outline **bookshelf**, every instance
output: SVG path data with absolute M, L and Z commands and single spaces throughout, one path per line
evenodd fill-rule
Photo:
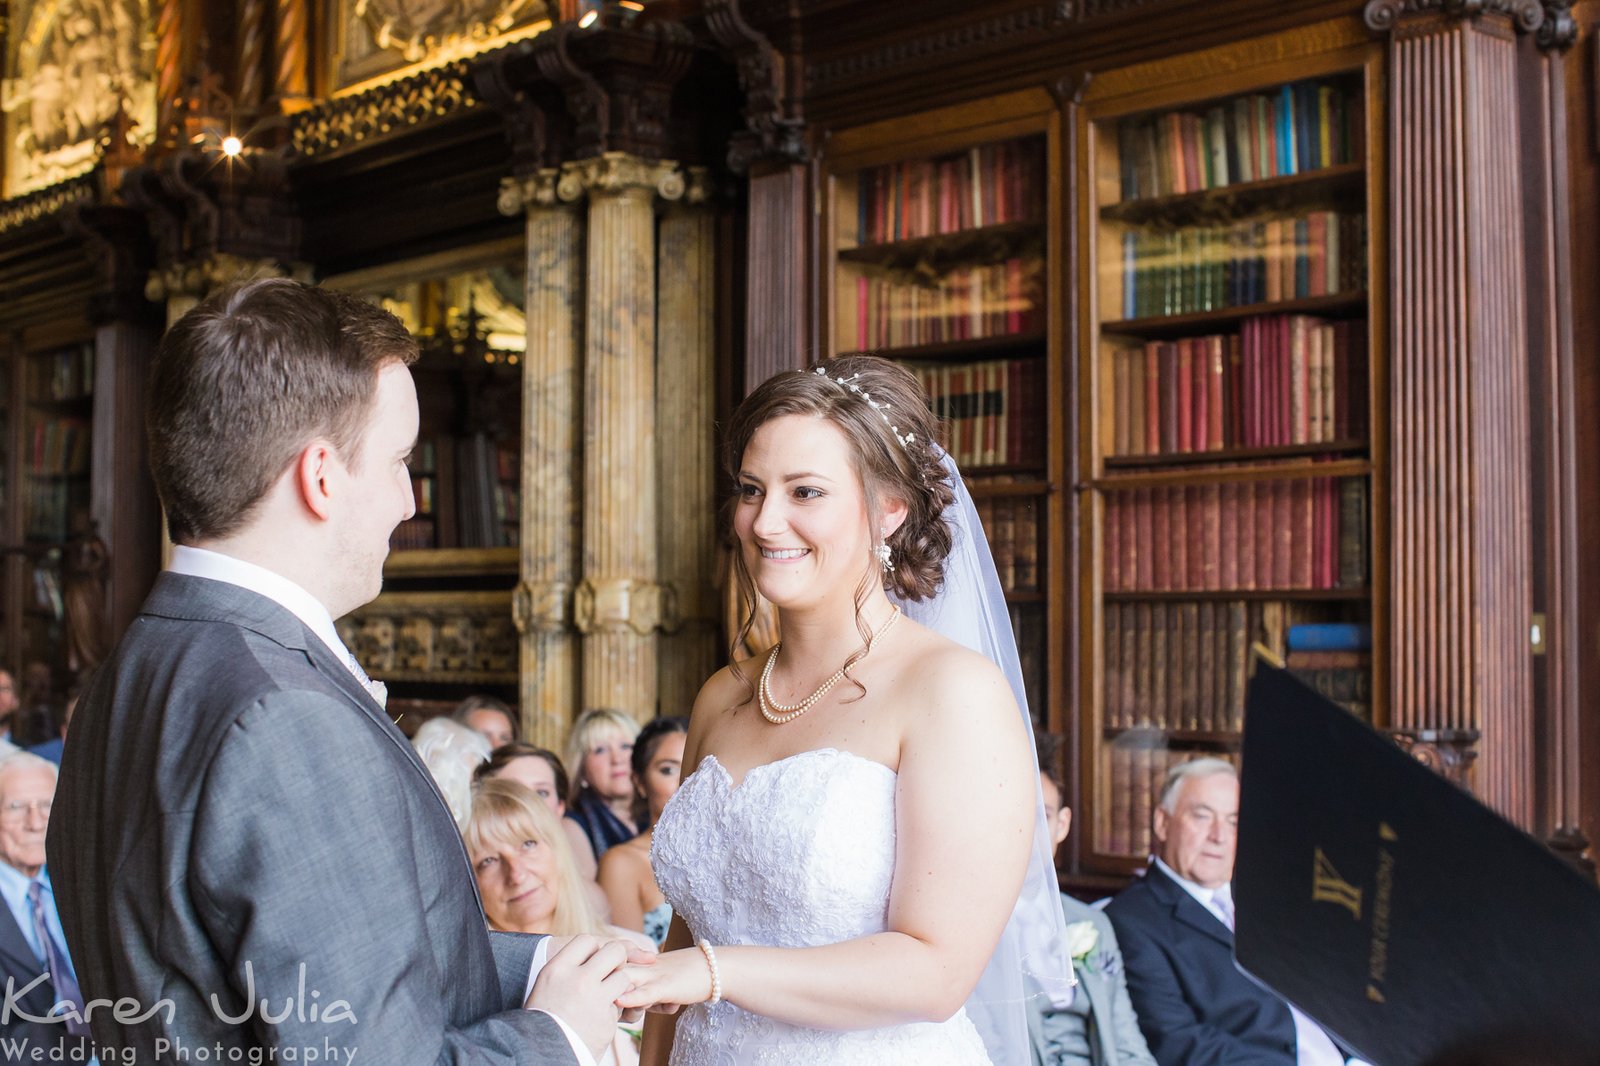
M 1369 45 L 1345 42 L 1297 56 L 1257 42 L 1124 70 L 1091 82 L 1076 115 L 1081 320 L 1078 325 L 1080 536 L 1079 797 L 1087 808 L 1075 846 L 1080 871 L 1125 875 L 1149 855 L 1153 794 L 1171 765 L 1203 754 L 1237 761 L 1252 644 L 1266 644 L 1316 688 L 1374 724 L 1386 724 L 1373 631 L 1383 626 L 1383 559 L 1375 557 L 1386 461 L 1373 395 L 1382 370 L 1383 281 L 1372 219 L 1382 220 L 1381 54 Z
M 942 442 L 960 466 L 978 508 L 1009 604 L 1031 710 L 1039 722 L 1060 730 L 1059 691 L 1066 678 L 1059 647 L 1062 512 L 1059 412 L 1066 406 L 1052 397 L 1059 384 L 1056 294 L 1059 272 L 1051 253 L 1058 245 L 1054 158 L 1060 153 L 1059 110 L 1047 94 L 1022 93 L 837 133 L 830 145 L 826 207 L 832 266 L 827 282 L 829 355 L 870 352 L 898 360 L 916 375 L 945 431 Z

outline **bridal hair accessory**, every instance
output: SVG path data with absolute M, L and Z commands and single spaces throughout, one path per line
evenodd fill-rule
M 763 672 L 757 690 L 759 709 L 764 718 L 772 724 L 781 725 L 801 716 L 824 697 L 845 675 L 845 666 L 841 668 L 823 682 L 821 686 L 798 704 L 790 705 L 780 704 L 772 695 L 770 689 L 770 677 L 781 647 L 781 641 L 774 645 Z M 890 629 L 901 613 L 899 606 L 893 606 L 891 615 L 868 640 L 867 651 Z
M 878 413 L 902 448 L 907 450 L 915 440 L 914 434 L 908 432 L 902 435 L 897 425 L 893 424 L 888 413 L 889 405 L 872 400 L 870 394 L 855 384 L 855 379 L 859 377 L 859 373 L 853 375 L 849 378 L 832 378 L 825 367 L 820 366 L 815 368 L 814 373 L 857 395 Z
M 883 570 L 890 572 L 894 571 L 893 554 L 892 548 L 886 543 L 887 532 L 880 530 L 881 540 L 870 550 Z
M 710 997 L 705 1001 L 709 1005 L 713 1005 L 721 1001 L 722 993 L 719 970 L 714 950 L 708 940 L 703 938 L 698 941 L 698 946 L 705 958 L 710 972 L 711 988 Z

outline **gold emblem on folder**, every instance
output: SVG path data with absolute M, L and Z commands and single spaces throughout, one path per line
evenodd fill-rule
M 1360 921 L 1362 904 L 1362 890 L 1342 878 L 1320 847 L 1314 850 L 1313 884 L 1311 897 L 1314 902 L 1325 902 L 1337 905 L 1349 910 L 1355 920 Z

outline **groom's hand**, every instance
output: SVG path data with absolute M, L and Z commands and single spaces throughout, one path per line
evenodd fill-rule
M 580 935 L 571 938 L 552 955 L 539 974 L 525 1006 L 550 1012 L 571 1028 L 599 1060 L 615 1037 L 620 1012 L 616 1001 L 630 988 L 630 978 L 623 968 L 629 961 L 630 952 L 624 942 L 604 941 L 592 936 Z

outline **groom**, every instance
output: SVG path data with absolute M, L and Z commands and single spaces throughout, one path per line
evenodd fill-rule
M 195 1056 L 375 1064 L 584 1062 L 614 1037 L 625 948 L 577 937 L 543 963 L 550 941 L 488 932 L 461 837 L 430 776 L 382 708 L 381 695 L 339 641 L 332 621 L 377 596 L 392 529 L 415 510 L 406 462 L 417 436 L 419 404 L 408 368 L 418 349 L 395 317 L 358 299 L 281 280 L 258 280 L 218 293 L 185 316 L 164 337 L 154 365 L 147 413 L 151 468 L 175 545 L 170 566 L 82 700 L 62 769 L 47 846 L 63 923 L 98 1048 L 127 1048 L 128 1061 L 164 1062 Z

